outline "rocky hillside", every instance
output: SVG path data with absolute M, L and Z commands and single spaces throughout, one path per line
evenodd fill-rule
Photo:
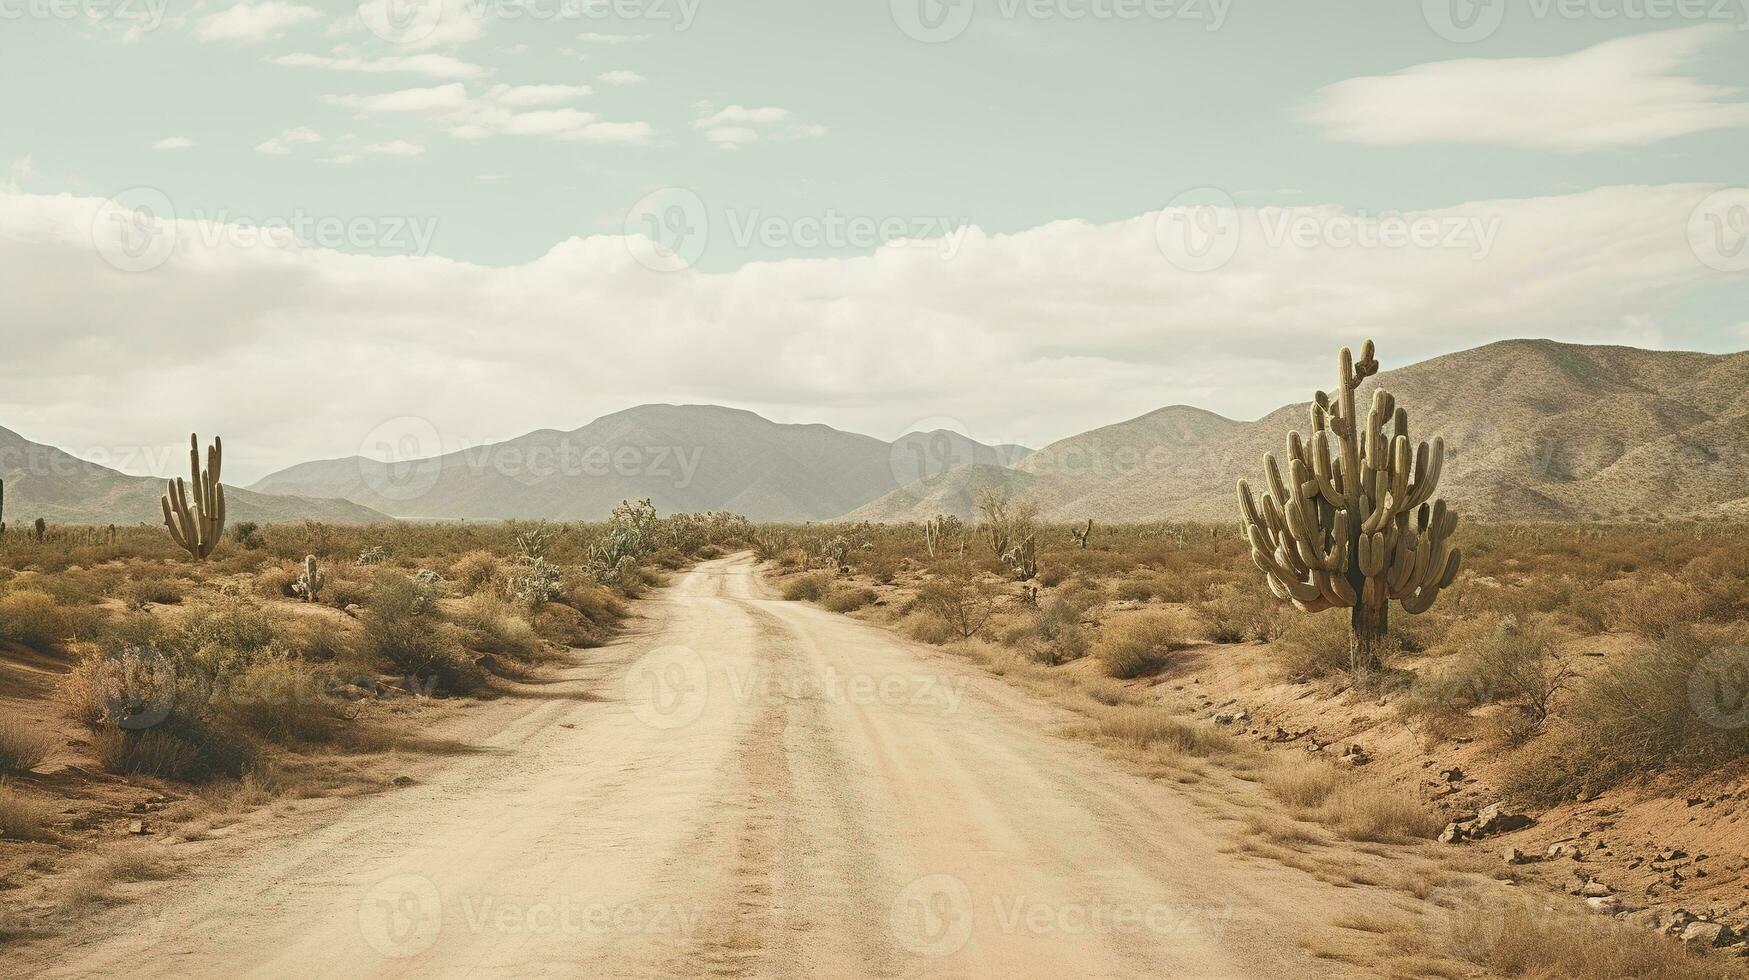
M 40 517 L 52 524 L 161 523 L 160 499 L 164 489 L 163 479 L 133 476 L 77 458 L 57 448 L 30 441 L 17 433 L 0 427 L 0 479 L 4 480 L 4 519 L 11 527 L 24 527 Z M 382 513 L 348 501 L 257 492 L 226 486 L 228 516 L 231 521 L 286 522 L 310 519 L 341 523 L 367 523 L 386 519 Z
M 1417 437 L 1444 436 L 1448 450 L 1442 493 L 1471 516 L 1504 520 L 1616 520 L 1743 512 L 1749 493 L 1749 353 L 1719 355 L 1509 340 L 1381 373 L 1362 387 L 1363 401 L 1377 383 L 1386 385 L 1408 409 Z M 1309 397 L 1252 422 L 1235 422 L 1197 409 L 1175 407 L 1059 441 L 1019 461 L 1009 478 L 965 466 L 867 504 L 848 515 L 851 519 L 918 520 L 938 511 L 969 517 L 975 487 L 1003 481 L 1040 503 L 1046 518 L 1065 520 L 1231 519 L 1234 485 L 1240 477 L 1260 478 L 1262 454 L 1282 450 L 1288 429 L 1308 429 Z

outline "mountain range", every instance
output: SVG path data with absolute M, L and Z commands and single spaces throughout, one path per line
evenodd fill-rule
M 13 527 L 24 527 L 39 517 L 52 524 L 157 524 L 161 522 L 160 500 L 166 482 L 158 478 L 129 475 L 76 457 L 54 447 L 32 442 L 15 432 L 0 427 L 0 480 L 4 480 L 4 520 Z M 345 499 L 316 499 L 265 494 L 226 485 L 227 517 L 232 521 L 279 523 L 310 519 L 341 523 L 368 523 L 385 519 L 382 514 Z
M 1309 400 L 1286 405 L 1256 421 L 1236 421 L 1192 406 L 1172 406 L 1058 441 L 1036 451 L 1013 445 L 989 445 L 947 430 L 909 433 L 891 442 L 815 424 L 780 424 L 747 411 L 708 405 L 645 405 L 605 416 L 571 431 L 549 429 L 432 458 L 388 463 L 355 456 L 297 464 L 230 493 L 232 519 L 366 521 L 391 518 L 600 520 L 622 499 L 650 498 L 661 512 L 728 510 L 762 521 L 918 521 L 940 513 L 972 518 L 978 492 L 988 486 L 1037 503 L 1048 521 L 1231 520 L 1236 479 L 1261 480 L 1263 453 L 1282 450 L 1289 429 L 1308 430 Z M 1617 520 L 1695 516 L 1749 517 L 1749 352 L 1719 355 L 1514 339 L 1383 372 L 1361 386 L 1363 404 L 1377 385 L 1387 386 L 1408 411 L 1416 439 L 1444 438 L 1447 449 L 1441 493 L 1471 518 L 1535 521 Z M 161 480 L 124 475 L 0 429 L 0 475 L 6 479 L 6 515 L 63 522 L 156 521 Z

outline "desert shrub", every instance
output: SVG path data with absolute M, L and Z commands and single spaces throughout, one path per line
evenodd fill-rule
M 294 646 L 299 657 L 312 663 L 332 663 L 347 660 L 351 654 L 351 643 L 346 633 L 331 622 L 319 620 L 307 627 Z
M 820 604 L 829 611 L 840 613 L 848 613 L 862 608 L 876 601 L 877 597 L 873 590 L 862 588 L 837 588 L 824 595 Z
M 793 577 L 785 581 L 781 588 L 781 596 L 788 601 L 817 601 L 823 598 L 833 581 L 832 577 L 824 573 L 810 573 Z
M 1122 601 L 1143 602 L 1151 600 L 1154 596 L 1153 578 L 1150 574 L 1125 578 L 1119 582 L 1114 590 L 1114 595 Z
M 61 683 L 61 696 L 74 716 L 97 730 L 93 743 L 101 762 L 111 771 L 194 781 L 237 775 L 254 755 L 254 747 L 243 734 L 220 726 L 214 700 L 224 697 L 225 687 L 183 667 L 173 657 L 147 649 L 129 648 L 115 655 L 100 653 L 82 659 Z
M 1089 632 L 1081 622 L 1093 603 L 1087 593 L 1076 590 L 1066 590 L 1061 594 L 1048 598 L 1041 603 L 1036 613 L 1025 622 L 1022 633 L 1011 641 L 1026 644 L 1034 659 L 1049 665 L 1056 665 L 1079 659 L 1086 655 L 1090 642 Z
M 434 679 L 451 690 L 464 691 L 473 689 L 482 679 L 478 667 L 467 660 L 453 636 L 445 630 L 437 609 L 439 595 L 430 585 L 399 575 L 387 575 L 380 579 L 363 616 L 362 652 L 407 675 L 423 679 Z
M 918 593 L 915 605 L 946 624 L 962 640 L 978 635 L 994 614 L 999 590 L 980 576 L 975 566 L 963 560 L 940 562 Z
M 56 810 L 49 802 L 29 795 L 0 779 L 0 839 L 13 840 L 40 840 L 48 835 L 47 825 Z
M 458 592 L 464 595 L 472 595 L 491 588 L 503 575 L 503 565 L 492 552 L 482 549 L 476 549 L 460 556 L 450 567 L 450 577 L 454 582 Z
M 1053 565 L 1042 569 L 1037 576 L 1040 584 L 1047 588 L 1054 588 L 1067 579 L 1068 571 L 1060 566 Z
M 325 741 L 332 737 L 338 718 L 324 690 L 324 678 L 284 654 L 261 659 L 236 675 L 226 679 L 222 696 L 217 699 L 216 706 L 229 726 L 272 741 Z
M 1359 776 L 1340 770 L 1326 762 L 1303 758 L 1303 754 L 1289 759 L 1278 759 L 1261 776 L 1266 788 L 1298 815 L 1328 825 L 1350 839 L 1365 841 L 1385 841 L 1433 837 L 1442 825 L 1440 817 L 1415 796 L 1412 790 L 1385 779 Z
M 252 521 L 242 521 L 231 526 L 231 538 L 244 549 L 253 551 L 265 547 L 266 543 L 260 532 L 260 525 Z
M 541 646 L 541 639 L 527 619 L 519 615 L 518 608 L 485 594 L 471 596 L 454 615 L 454 621 L 463 631 L 463 643 L 470 649 L 493 654 L 527 655 L 537 652 Z
M 1212 727 L 1174 716 L 1163 708 L 1155 705 L 1120 705 L 1100 711 L 1096 716 L 1093 729 L 1097 733 L 1136 748 L 1163 747 L 1175 753 L 1199 757 L 1208 757 L 1230 749 L 1232 745 L 1230 737 Z
M 35 589 L 18 589 L 0 596 L 0 639 L 39 649 L 45 649 L 68 636 L 70 631 L 69 621 L 65 613 L 48 593 Z
M 1650 930 L 1625 925 L 1612 920 L 1568 914 L 1551 914 L 1539 903 L 1477 902 L 1468 903 L 1454 913 L 1450 945 L 1458 955 L 1497 976 L 1530 978 L 1559 977 L 1631 977 L 1640 980 L 1722 980 L 1741 975 L 1728 964 L 1690 951 Z
M 1548 733 L 1514 754 L 1504 782 L 1509 793 L 1531 802 L 1552 804 L 1585 792 L 1602 791 L 1637 773 L 1673 769 L 1707 772 L 1749 754 L 1749 705 L 1743 692 L 1749 691 L 1749 646 L 1707 638 L 1691 628 L 1671 631 L 1646 650 L 1615 662 L 1576 685 Z
M 1257 588 L 1230 584 L 1217 589 L 1212 596 L 1199 604 L 1197 612 L 1210 640 L 1217 643 L 1231 643 L 1274 640 L 1281 634 L 1282 611 L 1280 602 Z
M 903 623 L 904 632 L 913 639 L 933 645 L 943 645 L 963 638 L 955 628 L 942 616 L 932 611 L 919 609 L 913 612 L 906 617 Z
M 181 603 L 183 596 L 179 583 L 173 580 L 161 578 L 133 579 L 122 588 L 120 597 L 126 605 L 134 609 L 142 609 L 151 604 L 172 605 Z
M 299 578 L 300 570 L 288 564 L 281 563 L 258 571 L 255 578 L 255 593 L 265 598 L 291 598 L 295 596 L 292 586 Z
M 1502 733 L 1512 742 L 1521 742 L 1545 723 L 1556 697 L 1572 679 L 1572 671 L 1556 649 L 1565 636 L 1543 615 L 1522 624 L 1516 617 L 1488 615 L 1452 626 L 1438 648 L 1455 651 L 1443 664 L 1427 671 L 1415 683 L 1410 702 L 1425 705 L 1430 715 L 1498 702 L 1507 708 L 1510 716 L 1500 719 Z
M 1284 633 L 1271 647 L 1285 674 L 1291 677 L 1321 678 L 1344 673 L 1350 669 L 1350 627 L 1348 610 L 1337 609 L 1309 615 L 1292 616 Z
M 1134 678 L 1158 669 L 1170 652 L 1185 647 L 1181 623 L 1177 617 L 1158 612 L 1144 612 L 1110 622 L 1094 647 L 1093 652 L 1106 676 L 1121 679 Z
M 345 609 L 350 606 L 367 604 L 375 588 L 375 580 L 370 578 L 349 576 L 337 568 L 327 572 L 328 582 L 321 594 L 321 601 L 325 604 L 338 609 Z
M 0 717 L 0 773 L 22 774 L 31 770 L 46 758 L 54 745 L 54 741 L 48 734 L 32 730 L 26 725 L 23 719 L 15 716 Z

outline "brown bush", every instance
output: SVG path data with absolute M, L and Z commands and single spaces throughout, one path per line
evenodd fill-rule
M 1188 645 L 1183 637 L 1183 625 L 1179 617 L 1160 612 L 1144 612 L 1112 621 L 1094 645 L 1093 654 L 1107 676 L 1120 679 L 1134 678 L 1158 669 L 1171 651 L 1183 648 Z
M 0 639 L 43 650 L 69 636 L 69 622 L 65 613 L 47 592 L 34 589 L 18 589 L 0 596 Z

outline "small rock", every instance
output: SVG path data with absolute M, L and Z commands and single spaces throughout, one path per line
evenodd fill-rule
M 405 787 L 414 785 L 416 781 L 412 777 L 405 775 L 398 775 L 391 780 L 391 785 L 398 787 Z
M 1536 822 L 1529 815 L 1511 813 L 1505 810 L 1503 804 L 1496 803 L 1483 808 L 1478 815 L 1474 832 L 1475 836 L 1484 836 L 1492 834 L 1509 832 L 1531 826 Z
M 1687 857 L 1687 852 L 1680 849 L 1666 849 L 1658 853 L 1655 859 L 1660 862 L 1668 862 L 1682 859 Z
M 127 832 L 131 835 L 145 835 L 151 832 L 146 823 L 140 820 L 130 821 L 127 827 Z
M 1461 825 L 1455 821 L 1447 825 L 1437 838 L 1439 842 L 1451 844 L 1460 843 L 1465 839 L 1465 833 Z
M 1620 900 L 1613 896 L 1603 896 L 1599 897 L 1590 897 L 1586 899 L 1586 904 L 1591 911 L 1602 914 L 1615 915 L 1623 911 Z
M 1541 859 L 1527 854 L 1517 848 L 1508 848 L 1502 853 L 1506 864 L 1513 865 L 1522 865 L 1536 862 Z
M 1685 945 L 1709 949 L 1731 945 L 1735 939 L 1733 929 L 1722 923 L 1697 921 L 1686 926 L 1678 937 Z
M 1612 896 L 1614 890 L 1607 885 L 1595 878 L 1590 878 L 1581 886 L 1580 895 L 1588 898 Z
M 1439 774 L 1442 779 L 1449 783 L 1455 783 L 1460 781 L 1465 778 L 1465 773 L 1460 767 L 1452 767 L 1442 770 Z

